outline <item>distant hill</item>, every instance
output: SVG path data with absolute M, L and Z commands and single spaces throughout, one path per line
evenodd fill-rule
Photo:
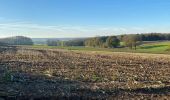
M 32 39 L 27 37 L 21 36 L 14 36 L 12 37 L 2 38 L 0 39 L 0 43 L 4 44 L 13 45 L 33 45 L 33 43 Z

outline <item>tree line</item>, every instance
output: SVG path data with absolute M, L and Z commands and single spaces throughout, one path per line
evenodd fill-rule
M 63 41 L 58 40 L 48 39 L 47 41 L 47 45 L 50 46 L 86 46 L 84 44 L 85 40 L 83 39 L 77 39 L 73 40 Z
M 52 46 L 82 46 L 91 47 L 108 48 L 112 48 L 125 47 L 129 47 L 131 49 L 136 49 L 136 46 L 141 44 L 142 41 L 157 41 L 166 40 L 170 40 L 170 34 L 158 33 L 149 33 L 145 34 L 128 34 L 113 36 L 104 36 L 88 38 L 84 39 L 80 39 L 65 41 L 58 41 L 60 40 L 55 41 L 53 40 L 49 40 L 47 41 L 47 45 Z M 123 45 L 119 45 L 122 43 L 123 43 Z
M 128 34 L 113 36 L 104 36 L 88 38 L 84 38 L 71 40 L 66 41 L 54 40 L 47 40 L 46 44 L 49 46 L 82 46 L 91 47 L 108 48 L 113 48 L 124 47 L 128 47 L 132 49 L 136 49 L 136 46 L 140 44 L 141 44 L 142 41 L 157 41 L 166 40 L 170 40 L 170 34 L 166 33 L 150 33 L 144 34 L 144 33 L 142 34 Z M 22 36 L 14 36 L 16 37 L 12 37 L 0 39 L 0 45 L 32 45 L 34 44 L 31 38 L 26 37 Z M 123 46 L 122 44 L 123 42 Z

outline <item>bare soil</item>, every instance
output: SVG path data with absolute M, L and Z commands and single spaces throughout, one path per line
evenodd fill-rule
M 143 99 L 162 100 L 166 100 L 170 99 L 170 55 L 152 54 L 145 54 L 123 53 L 112 53 L 72 51 L 53 49 L 36 49 L 17 47 L 0 47 L 0 100 L 8 99 L 6 100 L 14 99 L 18 100 L 25 99 L 30 100 L 45 99 L 49 100 L 50 99 L 67 99 L 76 100 L 85 99 L 83 100 L 92 99 L 106 99 L 110 100 L 115 99 Z

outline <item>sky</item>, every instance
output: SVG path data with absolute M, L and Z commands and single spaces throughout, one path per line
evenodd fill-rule
M 124 34 L 144 33 L 155 32 L 161 32 L 166 33 L 170 32 L 170 0 L 0 0 L 0 38 L 4 37 L 20 35 L 35 38 L 47 38 L 84 37 L 102 36 Z

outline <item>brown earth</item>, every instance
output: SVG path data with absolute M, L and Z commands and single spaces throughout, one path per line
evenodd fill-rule
M 119 53 L 87 52 L 61 50 L 41 49 L 36 49 L 17 47 L 1 47 L 0 50 L 0 100 L 7 99 L 68 99 L 74 99 L 72 100 L 81 99 L 121 99 L 141 99 L 166 100 L 170 99 L 170 56 L 168 55 L 157 54 L 123 53 Z

